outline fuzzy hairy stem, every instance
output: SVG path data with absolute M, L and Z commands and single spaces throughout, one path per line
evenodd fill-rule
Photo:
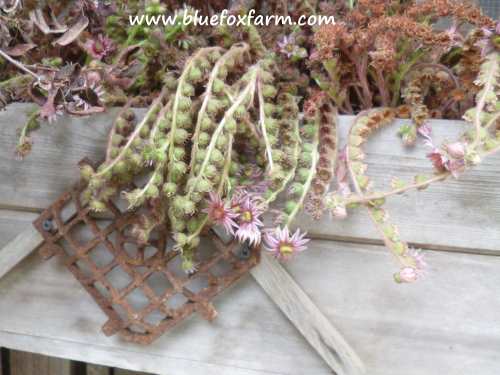
M 366 138 L 375 130 L 394 121 L 394 113 L 386 109 L 380 110 L 374 110 L 366 114 L 364 113 L 360 114 L 355 120 L 349 131 L 346 149 L 346 165 L 355 190 L 360 197 L 364 197 L 368 190 L 368 185 L 366 176 L 362 173 L 354 171 L 352 163 L 352 154 L 356 154 L 358 159 L 364 159 L 364 155 L 362 149 L 357 147 L 357 153 L 351 152 L 351 144 L 360 144 L 357 140 L 359 136 Z M 388 222 L 388 214 L 380 208 L 380 204 L 370 201 L 364 204 L 375 227 L 382 237 L 386 246 L 396 258 L 403 267 L 415 267 L 415 263 L 413 259 L 407 255 L 408 246 L 405 242 L 401 241 L 396 227 Z M 365 129 L 360 131 L 357 127 L 362 120 L 366 121 Z M 358 134 L 353 134 L 355 129 Z M 360 181 L 364 181 L 362 186 Z
M 231 162 L 231 155 L 233 143 L 233 136 L 231 135 L 228 142 L 228 146 L 226 158 L 224 166 L 222 171 L 219 185 L 216 191 L 219 195 L 223 192 L 227 182 L 227 179 Z M 193 239 L 199 236 L 203 229 L 208 223 L 208 215 L 205 214 L 204 218 L 201 220 L 199 225 L 197 229 L 187 237 L 187 244 L 191 243 Z
M 319 159 L 318 144 L 319 146 L 319 113 L 316 113 L 314 134 L 313 134 L 311 143 L 312 147 L 311 156 L 311 164 L 308 170 L 308 174 L 306 179 L 303 184 L 303 190 L 296 201 L 293 209 L 288 215 L 285 225 L 286 227 L 290 227 L 291 224 L 304 205 L 305 200 L 309 193 L 313 179 L 314 179 L 318 161 Z
M 247 96 L 255 90 L 257 73 L 259 66 L 257 65 L 251 68 L 252 73 L 250 82 L 246 86 L 240 93 L 236 98 L 231 107 L 227 110 L 219 124 L 217 126 L 213 134 L 209 144 L 207 148 L 207 154 L 204 159 L 201 165 L 200 171 L 194 178 L 194 182 L 188 191 L 187 195 L 190 196 L 193 192 L 197 182 L 201 179 L 210 160 L 211 153 L 216 146 L 217 139 L 222 132 L 225 126 L 228 119 L 232 117 L 237 108 L 247 99 Z
M 185 65 L 183 72 L 179 78 L 178 82 L 178 86 L 175 94 L 172 111 L 172 121 L 170 131 L 170 143 L 173 144 L 174 140 L 175 133 L 177 129 L 177 122 L 179 102 L 180 98 L 182 95 L 183 84 L 184 84 L 190 71 L 197 59 L 213 51 L 218 51 L 221 49 L 218 47 L 210 47 L 201 49 L 194 54 Z M 169 169 L 167 178 L 168 182 L 172 182 L 172 174 L 171 169 L 172 163 L 175 162 L 173 153 L 174 149 L 173 147 L 169 149 L 168 157 Z
M 112 160 L 108 163 L 99 171 L 94 174 L 94 178 L 102 176 L 111 171 L 114 166 L 120 161 L 124 158 L 127 152 L 131 147 L 134 141 L 139 135 L 141 131 L 144 127 L 149 121 L 151 117 L 157 113 L 159 106 L 164 98 L 166 92 L 165 88 L 159 96 L 150 107 L 148 111 L 140 123 L 136 127 L 133 132 L 128 139 L 126 143 L 121 149 L 119 154 Z
M 265 147 L 268 164 L 268 172 L 271 173 L 274 167 L 272 152 L 272 148 L 267 134 L 266 123 L 266 117 L 264 111 L 264 100 L 262 92 L 262 85 L 261 80 L 257 77 L 257 90 L 259 105 L 259 123 L 262 134 Z
M 235 45 L 220 58 L 215 64 L 209 77 L 206 90 L 202 104 L 197 115 L 197 121 L 195 126 L 195 130 L 193 134 L 193 138 L 195 141 L 192 149 L 191 156 L 190 173 L 189 178 L 192 178 L 194 174 L 194 167 L 195 156 L 199 147 L 197 140 L 201 129 L 201 124 L 206 112 L 207 106 L 212 96 L 212 88 L 215 80 L 219 72 L 220 67 L 229 59 L 237 55 L 241 55 L 249 50 L 249 44 L 243 43 Z M 233 98 L 229 98 L 232 102 Z

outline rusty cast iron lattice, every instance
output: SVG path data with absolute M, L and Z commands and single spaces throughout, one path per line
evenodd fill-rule
M 46 260 L 56 254 L 63 257 L 65 265 L 99 305 L 109 319 L 102 329 L 107 336 L 120 333 L 125 340 L 141 344 L 149 344 L 166 331 L 197 311 L 207 320 L 213 320 L 217 314 L 211 302 L 214 297 L 239 279 L 258 263 L 260 255 L 259 249 L 247 249 L 235 243 L 224 243 L 212 230 L 207 236 L 210 240 L 203 242 L 197 254 L 197 269 L 189 275 L 182 270 L 179 252 L 172 250 L 172 241 L 167 237 L 168 230 L 155 232 L 148 244 L 141 244 L 129 233 L 138 216 L 132 212 L 120 209 L 116 202 L 108 202 L 108 208 L 112 216 L 110 220 L 97 219 L 86 205 L 82 204 L 81 197 L 85 184 L 80 183 L 71 190 L 62 195 L 33 223 L 45 240 L 40 252 Z

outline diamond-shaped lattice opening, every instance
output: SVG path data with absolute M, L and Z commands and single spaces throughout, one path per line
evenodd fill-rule
M 139 246 L 135 243 L 129 242 L 125 242 L 122 247 L 123 249 L 130 258 L 134 260 L 139 260 L 140 258 L 140 253 Z
M 75 263 L 76 266 L 83 275 L 87 278 L 89 278 L 93 276 L 93 271 L 90 264 L 85 260 L 80 260 Z
M 90 227 L 81 221 L 71 227 L 69 231 L 68 236 L 72 238 L 79 246 L 84 247 L 88 246 L 89 242 L 95 239 L 95 235 Z
M 64 238 L 60 240 L 58 244 L 63 249 L 64 253 L 68 255 L 69 256 L 74 256 L 76 253 L 76 249 L 70 245 L 68 241 Z
M 108 228 L 111 222 L 108 220 L 101 219 L 93 221 L 99 230 L 103 231 L 107 228 Z
M 166 304 L 170 309 L 175 310 L 180 308 L 188 302 L 189 302 L 188 298 L 181 293 L 178 293 L 173 295 L 173 296 L 169 298 Z
M 180 256 L 176 256 L 168 262 L 167 267 L 168 271 L 175 277 L 180 279 L 184 279 L 188 276 L 186 276 L 186 272 L 182 269 L 182 260 Z
M 217 254 L 216 250 L 215 252 L 213 246 L 200 246 L 197 252 L 196 253 L 196 261 L 201 263 L 206 262 L 214 258 Z
M 144 319 L 145 322 L 150 324 L 156 326 L 168 319 L 168 317 L 166 313 L 160 311 L 159 309 L 155 309 L 154 311 L 147 315 Z
M 132 277 L 119 266 L 115 266 L 106 276 L 106 277 L 108 281 L 112 286 L 114 288 L 119 291 L 124 289 L 133 281 Z
M 116 304 L 112 304 L 112 307 L 115 312 L 119 315 L 122 320 L 126 320 L 129 315 L 127 311 L 121 304 L 115 303 Z
M 107 247 L 107 246 L 101 243 L 88 253 L 89 257 L 95 265 L 99 268 L 104 268 L 112 263 L 114 259 L 113 255 Z
M 167 290 L 173 288 L 173 286 L 164 273 L 160 272 L 155 272 L 147 279 L 146 283 L 153 291 L 158 297 L 164 295 Z
M 185 286 L 187 289 L 196 294 L 200 292 L 209 287 L 209 281 L 208 276 L 204 275 L 202 275 L 191 279 Z
M 124 213 L 128 211 L 129 204 L 127 200 L 125 199 L 119 194 L 119 195 L 114 196 L 111 200 L 112 204 L 122 213 Z
M 126 296 L 126 300 L 130 307 L 136 312 L 141 311 L 145 308 L 150 304 L 150 300 L 144 292 L 144 291 L 139 288 L 136 288 L 130 293 Z
M 118 196 L 113 199 L 123 211 L 114 211 L 112 220 L 97 219 L 84 207 L 77 206 L 76 212 L 61 212 L 67 204 L 70 196 L 79 196 L 86 185 L 80 182 L 73 191 L 64 194 L 33 223 L 45 240 L 40 253 L 46 258 L 56 254 L 61 255 L 69 269 L 88 291 L 109 319 L 103 327 L 105 335 L 120 333 L 126 340 L 144 344 L 149 343 L 193 313 L 197 311 L 206 319 L 213 319 L 216 314 L 211 302 L 215 296 L 240 278 L 258 262 L 259 250 L 252 249 L 247 259 L 230 254 L 231 244 L 225 244 L 213 233 L 203 240 L 195 259 L 198 271 L 188 276 L 182 268 L 182 261 L 179 253 L 173 251 L 173 239 L 165 237 L 169 230 L 164 227 L 155 231 L 149 243 L 142 245 L 135 244 L 130 229 L 137 220 L 137 214 L 127 210 L 125 202 Z M 66 219 L 57 228 L 54 217 L 62 216 Z M 140 214 L 149 214 L 144 209 L 140 209 Z M 58 251 L 58 247 L 62 247 L 64 251 Z
M 77 213 L 77 209 L 75 203 L 72 201 L 70 201 L 61 209 L 60 213 L 60 217 L 63 223 L 67 222 L 74 217 Z
M 145 334 L 148 332 L 146 328 L 141 325 L 137 324 L 132 324 L 128 329 L 134 333 L 141 334 Z
M 108 298 L 111 296 L 108 290 L 102 283 L 103 282 L 95 282 L 93 286 L 98 291 L 100 295 L 106 298 Z
M 144 259 L 146 260 L 158 255 L 159 251 L 158 249 L 152 246 L 146 246 L 143 251 L 144 253 Z
M 143 275 L 150 271 L 150 268 L 149 268 L 145 266 L 135 266 L 134 269 L 136 272 L 142 275 Z

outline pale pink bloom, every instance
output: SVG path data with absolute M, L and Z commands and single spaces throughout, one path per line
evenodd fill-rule
M 430 125 L 426 124 L 419 126 L 417 130 L 417 131 L 419 135 L 420 135 L 424 138 L 432 143 L 431 135 L 432 133 L 432 129 Z
M 425 275 L 427 264 L 421 251 L 417 249 L 408 249 L 408 256 L 412 258 L 414 265 L 410 266 L 403 267 L 397 275 L 396 273 L 396 280 L 400 282 L 409 283 L 413 282 Z
M 211 192 L 209 194 L 208 207 L 203 211 L 208 214 L 209 221 L 215 224 L 224 227 L 227 233 L 234 235 L 234 227 L 237 227 L 237 223 L 233 220 L 239 216 L 232 211 L 232 210 L 221 198 L 218 194 Z
M 295 38 L 292 34 L 288 36 L 284 36 L 282 40 L 277 43 L 279 48 L 279 52 L 287 56 L 287 58 L 296 57 L 302 58 L 307 57 L 307 51 L 299 46 L 296 42 Z
M 237 225 L 238 227 L 235 234 L 236 238 L 241 242 L 248 241 L 251 246 L 256 246 L 260 244 L 261 240 L 261 228 L 263 224 L 259 217 L 263 213 L 253 198 L 249 195 L 246 196 L 237 203 L 237 210 L 234 211 L 238 214 L 237 221 Z
M 455 159 L 463 159 L 465 155 L 465 145 L 460 142 L 457 142 L 446 145 L 446 150 L 451 157 Z
M 448 160 L 446 164 L 446 169 L 451 173 L 454 178 L 458 178 L 461 172 L 463 172 L 465 165 L 464 159 L 460 160 L 452 159 L 453 160 Z
M 423 273 L 427 267 L 427 263 L 426 263 L 424 255 L 421 251 L 422 250 L 414 249 L 410 249 L 408 250 L 408 254 L 411 258 L 412 257 L 415 262 L 416 269 L 421 273 Z
M 449 37 L 452 44 L 452 46 L 460 46 L 464 43 L 464 38 L 459 31 L 457 22 L 455 21 L 451 27 L 446 31 L 446 33 Z
M 298 228 L 292 236 L 286 226 L 284 229 L 277 227 L 273 231 L 269 231 L 264 235 L 265 247 L 266 250 L 272 252 L 275 257 L 282 260 L 286 260 L 295 254 L 306 249 L 306 245 L 310 240 L 305 238 L 306 233 L 301 233 Z
M 398 282 L 409 283 L 415 282 L 418 278 L 418 272 L 415 268 L 411 267 L 403 267 L 397 275 L 396 273 L 396 279 Z
M 464 169 L 465 163 L 464 159 L 449 159 L 440 149 L 434 148 L 432 152 L 426 155 L 431 161 L 437 171 L 442 172 L 448 171 L 453 175 L 456 179 Z
M 347 212 L 346 207 L 342 205 L 337 205 L 339 206 L 336 206 L 331 210 L 332 216 L 338 219 L 345 219 L 347 216 Z
M 289 58 L 293 56 L 294 52 L 294 50 L 298 47 L 295 43 L 295 39 L 293 35 L 289 35 L 291 36 L 284 36 L 282 40 L 278 41 L 277 44 L 281 53 L 285 55 Z
M 434 148 L 431 153 L 429 153 L 426 155 L 431 161 L 435 169 L 439 171 L 440 172 L 444 172 L 446 169 L 445 165 L 447 160 L 445 156 L 446 155 L 443 155 L 442 151 L 436 148 Z
M 483 38 L 482 38 L 476 43 L 479 48 L 480 46 L 482 57 L 486 56 L 496 48 L 493 42 L 493 37 L 496 35 L 500 35 L 500 22 L 497 22 L 495 29 L 489 29 L 485 27 L 481 29 L 483 33 Z

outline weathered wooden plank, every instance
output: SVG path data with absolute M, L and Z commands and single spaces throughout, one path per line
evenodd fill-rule
M 0 310 L 17 314 L 16 304 L 34 304 L 30 313 L 20 308 L 24 315 L 10 322 L 5 321 L 0 311 L 0 320 L 5 324 L 0 329 L 0 344 L 11 348 L 25 350 L 82 361 L 152 373 L 168 373 L 164 369 L 175 369 L 174 374 L 255 374 L 276 356 L 275 370 L 298 368 L 304 373 L 308 369 L 316 369 L 320 375 L 329 373 L 315 352 L 303 340 L 293 327 L 283 320 L 278 310 L 269 301 L 262 317 L 268 322 L 263 326 L 272 327 L 271 332 L 264 333 L 264 328 L 247 333 L 245 327 L 249 311 L 241 312 L 237 309 L 223 313 L 220 307 L 239 299 L 231 295 L 236 293 L 233 288 L 218 299 L 217 308 L 221 313 L 233 317 L 222 326 L 220 320 L 211 325 L 197 316 L 164 336 L 163 342 L 145 348 L 123 343 L 117 338 L 106 338 L 99 329 L 106 320 L 105 316 L 57 258 L 42 263 L 37 254 L 33 254 L 0 281 Z M 19 229 L 32 224 L 33 214 L 0 210 L 0 247 L 16 234 L 10 219 L 16 217 L 15 225 Z M 64 333 L 62 341 L 60 334 L 67 330 L 81 332 L 87 338 L 77 344 Z M 235 343 L 241 339 L 240 334 L 245 336 L 247 342 L 235 357 L 232 352 Z M 45 287 L 37 286 L 37 273 L 42 270 Z M 271 354 L 266 354 L 257 361 L 259 344 Z M 38 329 L 45 325 L 51 325 L 48 336 Z M 53 316 L 51 320 L 41 323 L 41 314 Z M 195 326 L 195 332 L 185 332 L 193 322 Z M 258 296 L 265 296 L 258 286 L 254 289 Z M 254 301 L 253 310 L 259 309 L 258 297 Z M 4 298 L 5 293 L 11 295 L 17 302 Z M 277 342 L 283 349 L 278 351 L 273 347 Z M 287 363 L 290 352 L 295 358 Z M 270 344 L 262 345 L 261 339 L 265 340 Z M 250 324 L 254 326 L 259 323 L 251 320 Z M 111 345 L 110 351 L 101 349 Z M 149 350 L 153 350 L 153 356 L 148 356 Z M 3 221 L 2 214 L 6 216 Z
M 362 363 L 351 348 L 339 333 L 299 287 L 290 277 L 280 264 L 271 258 L 265 257 L 262 263 L 251 273 L 254 277 L 278 306 L 284 311 L 289 320 L 294 324 L 321 356 L 338 375 L 356 375 L 364 372 Z M 0 278 L 10 270 L 42 243 L 43 238 L 31 227 L 17 236 L 8 244 L 4 248 L 0 247 L 0 264 L 5 272 L 0 273 Z M 310 315 L 309 319 L 305 321 L 302 316 L 303 314 Z M 16 262 L 11 261 L 14 257 Z
M 330 241 L 314 241 L 309 250 L 286 266 L 297 283 L 345 337 L 364 361 L 369 375 L 427 375 L 473 373 L 484 375 L 497 375 L 500 371 L 498 352 L 500 348 L 500 299 L 494 291 L 500 280 L 500 257 L 457 254 L 428 251 L 428 263 L 432 266 L 426 279 L 414 285 L 397 285 L 392 280 L 392 272 L 395 268 L 390 256 L 381 246 L 355 245 Z M 116 337 L 106 338 L 99 329 L 106 319 L 86 293 L 56 258 L 45 263 L 33 254 L 0 281 L 0 346 L 144 372 L 178 375 L 215 374 L 307 374 L 320 375 L 330 373 L 327 367 L 257 285 L 249 277 L 215 300 L 220 316 L 210 324 L 197 317 L 188 320 L 147 348 L 124 343 Z
M 0 209 L 0 248 L 4 247 L 23 231 L 29 228 L 38 215 L 34 213 L 13 211 L 10 210 Z
M 35 231 L 31 223 L 37 215 L 32 213 L 4 210 L 0 210 L 0 279 L 6 274 L 28 255 L 32 253 L 37 246 L 41 243 L 42 239 Z
M 43 242 L 43 238 L 33 226 L 28 225 L 27 228 L 14 238 L 6 245 L 0 249 L 0 279 L 30 254 Z
M 2 181 L 0 188 L 0 202 L 7 207 L 24 207 L 32 209 L 38 209 L 46 207 L 62 192 L 72 186 L 78 177 L 78 169 L 74 167 L 85 155 L 98 161 L 102 159 L 105 139 L 112 122 L 113 117 L 117 110 L 112 110 L 108 113 L 90 117 L 62 117 L 54 124 L 43 124 L 41 129 L 33 134 L 33 152 L 24 160 L 17 160 L 14 153 L 16 144 L 16 132 L 24 123 L 33 106 L 29 104 L 11 104 L 6 111 L 0 112 L 0 177 Z
M 478 168 L 467 172 L 457 181 L 452 180 L 432 186 L 426 191 L 394 197 L 386 204 L 395 222 L 399 224 L 403 237 L 410 242 L 426 247 L 495 253 L 499 253 L 500 234 L 498 223 L 500 219 L 500 154 L 485 160 Z M 115 110 L 89 118 L 62 118 L 54 125 L 45 125 L 33 137 L 35 143 L 33 153 L 24 161 L 14 161 L 15 136 L 16 130 L 24 121 L 30 105 L 22 104 L 13 104 L 0 114 L 0 175 L 2 181 L 0 188 L 0 205 L 21 207 L 38 210 L 48 205 L 62 192 L 72 185 L 78 176 L 76 164 L 84 155 L 99 161 L 103 154 L 105 135 L 111 124 Z M 432 173 L 429 161 L 425 157 L 426 150 L 422 145 L 410 150 L 403 148 L 396 136 L 397 125 L 391 128 L 385 129 L 375 136 L 368 146 L 368 156 L 369 172 L 381 190 L 388 187 L 392 176 L 398 176 L 410 181 L 416 173 Z M 379 237 L 363 210 L 355 211 L 346 221 L 331 221 L 328 217 L 316 223 L 304 215 L 297 221 L 315 237 L 374 242 L 379 241 Z M 452 140 L 462 132 L 464 125 L 460 122 L 431 121 L 437 141 L 447 139 Z M 352 117 L 343 116 L 340 122 L 340 137 L 343 141 Z
M 365 374 L 365 369 L 363 363 L 341 334 L 323 314 L 278 262 L 269 255 L 263 254 L 260 265 L 251 270 L 252 276 L 303 335 L 306 339 L 337 375 L 348 375 Z
M 49 357 L 37 354 L 12 350 L 10 353 L 10 375 L 17 375 L 71 375 L 71 362 L 67 360 Z

